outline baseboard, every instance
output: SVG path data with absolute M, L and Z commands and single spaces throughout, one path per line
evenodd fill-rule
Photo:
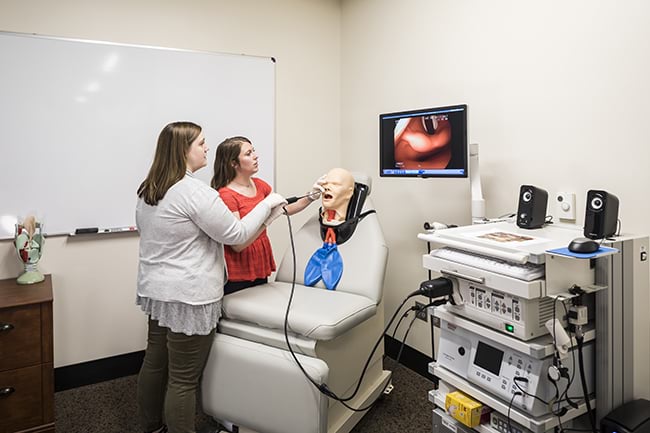
M 404 345 L 399 361 L 399 363 L 403 365 L 424 377 L 432 381 L 437 385 L 438 379 L 428 372 L 428 366 L 432 359 L 430 357 L 407 345 Z M 384 346 L 385 354 L 394 360 L 396 360 L 401 346 L 401 341 L 393 338 L 388 335 L 384 335 Z
M 77 364 L 55 368 L 54 375 L 55 392 L 92 384 L 114 379 L 135 374 L 139 372 L 144 356 L 144 351 L 134 352 Z
M 57 368 L 54 369 L 55 392 L 93 384 L 139 373 L 144 356 L 144 350 L 91 361 Z M 399 363 L 437 384 L 437 379 L 428 372 L 428 365 L 431 361 L 430 357 L 405 344 L 399 361 Z M 384 348 L 385 354 L 396 361 L 402 342 L 387 335 L 384 339 Z

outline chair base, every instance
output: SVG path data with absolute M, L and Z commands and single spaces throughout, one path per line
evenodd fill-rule
M 216 419 L 226 419 L 241 427 L 239 432 L 284 433 L 348 433 L 366 412 L 354 412 L 347 409 L 340 403 L 326 397 L 305 377 L 288 351 L 217 333 L 203 377 L 202 390 L 203 411 Z M 392 373 L 382 370 L 381 356 L 376 356 L 369 367 L 357 397 L 348 403 L 351 407 L 362 407 L 373 401 L 383 390 L 390 379 Z M 330 370 L 326 362 L 320 359 L 297 354 L 301 364 L 317 383 L 329 383 Z M 343 395 L 349 395 L 354 387 L 350 387 Z
M 305 377 L 288 351 L 272 347 L 222 334 L 216 334 L 203 376 L 201 389 L 204 413 L 216 419 L 227 420 L 239 426 L 265 433 L 321 433 L 326 431 L 327 418 L 322 419 L 321 414 L 327 413 L 327 399 Z M 329 368 L 325 362 L 319 359 L 297 354 L 298 359 L 310 376 L 319 383 L 328 381 Z

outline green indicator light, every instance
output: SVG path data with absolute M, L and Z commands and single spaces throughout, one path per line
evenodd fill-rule
M 511 333 L 514 332 L 514 326 L 509 324 L 506 324 L 505 327 L 506 331 L 511 332 Z

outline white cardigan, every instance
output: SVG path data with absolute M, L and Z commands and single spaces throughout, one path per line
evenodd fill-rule
M 227 278 L 224 259 L 223 244 L 241 244 L 254 234 L 269 215 L 271 208 L 263 201 L 241 220 L 237 219 L 223 202 L 217 191 L 195 178 L 188 172 L 185 177 L 171 187 L 156 206 L 151 206 L 139 199 L 136 208 L 136 222 L 140 236 L 139 260 L 137 290 L 139 296 L 166 302 L 181 302 L 193 305 L 201 305 L 215 302 L 223 298 L 223 286 Z

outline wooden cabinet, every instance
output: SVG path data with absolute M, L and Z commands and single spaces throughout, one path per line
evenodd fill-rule
M 51 433 L 55 432 L 54 423 L 53 343 L 52 296 L 51 276 L 47 275 L 43 282 L 31 285 L 18 285 L 15 279 L 0 280 L 0 433 Z

